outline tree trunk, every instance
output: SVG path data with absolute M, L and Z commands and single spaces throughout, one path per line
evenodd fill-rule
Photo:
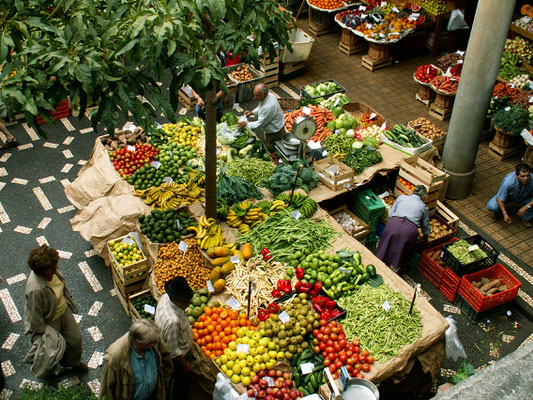
M 206 196 L 205 210 L 207 218 L 216 218 L 216 194 L 217 164 L 216 129 L 216 113 L 215 96 L 216 92 L 213 87 L 206 92 L 205 104 L 206 102 L 206 130 L 205 153 Z

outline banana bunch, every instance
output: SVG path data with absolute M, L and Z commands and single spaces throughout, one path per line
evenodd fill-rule
M 187 228 L 188 231 L 195 232 L 196 234 L 195 238 L 199 247 L 204 250 L 213 247 L 220 246 L 224 245 L 225 240 L 221 233 L 221 228 L 214 218 L 207 219 L 206 215 L 199 218 L 198 227 L 191 226 Z
M 258 224 L 265 221 L 268 217 L 263 211 L 262 207 L 254 206 L 250 201 L 244 201 L 234 205 L 227 213 L 226 221 L 229 225 L 238 229 L 241 234 L 247 233 L 252 228 Z
M 288 202 L 286 203 L 282 200 L 274 200 L 270 208 L 270 212 L 273 213 L 280 211 L 284 209 L 288 206 Z
M 205 195 L 205 189 L 201 188 L 197 183 L 190 180 L 187 184 L 178 184 L 174 182 L 169 183 L 165 182 L 157 187 L 153 187 L 142 190 L 135 190 L 134 195 L 144 198 L 145 204 L 150 205 L 152 209 L 166 210 L 176 208 L 182 205 L 189 205 L 202 200 Z
M 255 207 L 257 207 L 261 208 L 261 211 L 267 215 L 270 215 L 270 209 L 273 203 L 267 200 L 262 200 L 255 204 Z
M 318 207 L 317 203 L 309 197 L 303 194 L 295 193 L 292 198 L 292 201 L 289 209 L 297 210 L 301 212 L 305 217 L 309 218 L 317 211 Z M 286 207 L 288 206 L 290 199 L 290 194 L 282 193 L 275 198 L 274 203 L 277 201 L 283 201 Z
M 217 198 L 217 205 L 216 212 L 217 216 L 220 220 L 224 220 L 228 217 L 227 216 L 229 210 L 229 207 L 226 202 L 223 198 Z

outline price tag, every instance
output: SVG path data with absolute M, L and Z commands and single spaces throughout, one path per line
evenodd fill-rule
M 450 81 L 456 81 L 458 80 L 454 78 L 450 78 Z
M 207 280 L 207 288 L 209 292 L 209 293 L 213 293 L 215 291 L 211 281 L 209 280 Z
M 460 60 L 457 60 L 457 64 L 463 64 L 463 60 L 462 59 L 458 59 Z
M 156 123 L 155 127 L 156 125 L 156 129 L 161 129 L 162 127 L 162 125 L 160 123 L 156 122 L 155 125 Z
M 239 122 L 247 122 L 248 120 L 246 116 L 244 115 L 243 115 L 239 118 Z
M 159 168 L 161 165 L 162 164 L 158 161 L 153 161 L 150 165 L 150 166 L 156 168 L 154 169 L 159 169 Z
M 286 311 L 283 311 L 283 312 L 279 314 L 279 318 L 282 323 L 284 324 L 290 321 L 290 317 Z
M 237 353 L 241 352 L 242 351 L 246 353 L 247 354 L 249 354 L 249 345 L 247 344 L 237 344 L 237 350 L 236 348 Z
M 236 109 L 241 108 L 239 103 L 234 103 L 233 105 L 233 109 L 238 110 Z
M 346 275 L 349 276 L 351 275 L 351 271 L 345 268 L 341 267 L 339 267 L 339 270 Z
M 507 310 L 506 314 L 509 318 L 512 314 L 513 313 L 509 310 Z
M 234 297 L 230 297 L 226 302 L 227 305 L 234 310 L 238 309 L 241 305 Z
M 461 56 L 462 56 L 466 53 L 463 51 L 457 50 L 459 51 L 455 52 Z
M 388 301 L 386 301 L 382 304 L 382 308 L 388 313 L 389 312 L 391 307 Z
M 308 107 L 304 106 L 302 109 L 302 113 L 308 115 L 310 114 L 312 110 Z
M 163 178 L 163 182 L 169 183 L 169 184 L 173 182 L 173 178 L 169 176 L 165 176 L 167 177 Z
M 515 84 L 514 83 L 510 83 L 508 86 L 512 88 L 516 87 L 515 86 Z
M 347 183 L 342 186 L 347 189 L 348 189 L 352 186 L 348 183 Z
M 412 13 L 411 16 L 415 18 L 418 18 L 420 15 L 420 13 Z
M 360 5 L 362 6 L 359 6 L 358 10 L 361 11 L 366 11 L 366 6 Z
M 129 246 L 133 245 L 135 242 L 132 238 L 128 237 L 126 237 L 120 242 L 126 244 Z
M 325 158 L 328 154 L 327 150 L 324 150 L 322 153 L 322 154 Z
M 442 258 L 444 253 L 442 250 L 439 256 L 441 258 Z
M 130 129 L 130 132 L 134 133 L 134 132 L 136 128 L 136 126 L 134 125 L 130 125 L 128 128 L 129 131 Z
M 336 107 L 338 104 L 340 100 L 340 97 L 337 97 L 334 103 L 334 107 Z
M 398 13 L 399 11 L 395 6 L 394 8 L 393 6 L 392 11 Z
M 271 377 L 264 377 L 263 380 L 264 378 L 267 382 L 269 387 L 271 387 L 275 386 L 274 379 Z
M 334 133 L 337 134 L 341 133 L 342 131 L 342 129 L 336 129 Z
M 364 13 L 363 13 L 359 15 L 361 16 L 360 17 L 364 19 L 365 18 L 368 16 Z
M 380 129 L 385 130 L 386 130 L 386 123 L 385 122 L 381 125 Z
M 370 23 L 367 23 L 366 26 L 369 30 L 370 29 L 374 26 Z
M 238 256 L 236 255 L 235 255 L 230 258 L 230 260 L 231 262 L 237 265 L 240 263 L 240 260 Z
M 185 257 L 185 255 L 187 252 L 188 248 L 188 244 L 183 241 L 180 241 L 178 248 L 179 250 L 183 251 L 183 257 Z
M 298 220 L 302 214 L 301 213 L 301 212 L 297 210 L 293 210 L 291 214 L 291 218 L 292 217 L 296 220 Z
M 300 365 L 301 371 L 303 375 L 311 374 L 313 372 L 314 368 L 314 363 L 310 362 L 308 362 Z
M 529 99 L 529 103 L 532 103 L 533 101 L 533 97 L 532 95 Z
M 384 7 L 388 4 L 387 3 L 386 1 L 382 1 L 380 5 L 380 7 Z
M 145 304 L 144 307 L 144 311 L 150 314 L 155 315 L 155 312 L 156 310 L 154 306 L 147 304 Z
M 180 220 L 178 218 L 176 221 L 177 229 L 180 230 L 183 228 Z
M 391 194 L 387 191 L 386 191 L 381 194 L 377 196 L 381 199 L 385 199 L 384 198 L 389 196 Z
M 385 38 L 387 36 L 385 34 L 381 33 L 378 35 L 382 38 Z
M 372 120 L 376 118 L 377 114 L 375 113 L 371 113 L 370 116 L 370 120 Z
M 136 150 L 135 146 L 132 145 L 128 145 L 127 148 L 128 151 L 132 152 L 136 152 Z
M 506 107 L 505 110 L 505 111 L 509 111 L 512 109 L 510 107 Z
M 408 21 L 416 21 L 417 18 L 412 15 L 411 15 L 408 17 Z
M 471 252 L 477 250 L 479 250 L 479 246 L 477 245 L 473 245 L 468 247 L 468 251 Z

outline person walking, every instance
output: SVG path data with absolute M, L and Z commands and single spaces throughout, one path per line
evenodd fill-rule
M 192 327 L 185 312 L 193 296 L 193 292 L 184 277 L 178 276 L 165 283 L 165 293 L 159 300 L 156 310 L 155 321 L 161 328 L 161 335 L 173 359 L 174 370 L 170 386 L 170 394 L 169 399 L 200 399 L 205 400 L 212 399 L 217 371 L 212 362 L 205 356 L 194 342 Z
M 275 142 L 281 140 L 285 130 L 285 121 L 282 109 L 277 99 L 264 83 L 259 83 L 254 88 L 253 94 L 255 99 L 260 104 L 252 111 L 245 111 L 244 114 L 247 117 L 257 117 L 257 121 L 238 121 L 238 128 L 246 127 L 255 132 L 264 143 L 270 153 L 275 151 Z
M 26 301 L 24 317 L 25 334 L 32 333 L 32 346 L 24 361 L 32 364 L 31 370 L 36 377 L 52 377 L 58 374 L 56 370 L 58 362 L 76 372 L 87 372 L 87 365 L 81 362 L 82 350 L 82 338 L 80 329 L 74 318 L 73 313 L 79 313 L 78 307 L 74 302 L 62 274 L 58 271 L 58 252 L 45 244 L 38 248 L 31 250 L 28 262 L 31 272 L 28 278 L 25 291 Z
M 431 230 L 429 220 L 428 209 L 423 200 L 427 195 L 427 189 L 421 185 L 416 185 L 412 195 L 402 195 L 398 197 L 389 212 L 390 219 L 387 224 L 378 245 L 376 256 L 391 267 L 395 272 L 406 273 L 408 268 L 409 258 L 414 252 L 419 233 L 418 228 L 422 229 L 423 236 L 422 240 L 425 241 Z
M 518 203 L 520 207 L 517 213 L 523 226 L 527 228 L 531 227 L 531 221 L 533 217 L 533 175 L 528 164 L 522 163 L 516 166 L 515 171 L 508 173 L 504 178 L 496 195 L 490 199 L 487 205 L 489 211 L 495 212 L 495 217 L 503 216 L 505 223 L 512 224 L 511 218 L 507 212 L 506 205 L 513 203 Z
M 99 397 L 106 400 L 165 400 L 167 393 L 167 389 L 173 367 L 170 354 L 160 337 L 160 330 L 153 320 L 141 319 L 133 322 L 130 327 L 129 331 L 108 347 L 104 356 L 101 379 Z

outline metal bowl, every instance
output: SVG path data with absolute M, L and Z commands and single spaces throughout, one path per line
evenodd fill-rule
M 352 378 L 348 382 L 346 390 L 343 392 L 342 396 L 344 400 L 379 400 L 379 392 L 377 388 L 373 383 L 366 379 Z
M 288 132 L 287 131 L 282 138 L 283 145 L 289 149 L 294 149 L 294 150 L 298 149 L 300 142 L 292 133 Z

